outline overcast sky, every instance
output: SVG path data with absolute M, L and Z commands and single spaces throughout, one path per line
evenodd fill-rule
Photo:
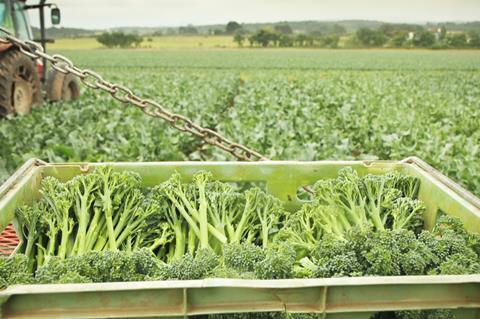
M 120 26 L 176 26 L 190 24 L 198 25 L 224 23 L 233 20 L 241 22 L 270 22 L 286 20 L 324 20 L 369 19 L 396 22 L 457 21 L 480 20 L 480 0 L 235 0 L 82 0 L 54 0 L 62 10 L 62 26 L 89 28 L 106 28 Z M 36 24 L 36 15 L 31 12 L 31 20 Z

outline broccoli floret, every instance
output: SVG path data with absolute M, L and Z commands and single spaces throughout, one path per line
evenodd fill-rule
M 316 248 L 314 257 L 317 268 L 313 273 L 315 277 L 333 277 L 356 276 L 361 275 L 364 271 L 362 265 L 359 261 L 355 252 L 349 242 L 350 241 L 341 240 L 331 237 L 326 237 L 320 242 L 319 242 Z
M 71 283 L 75 282 L 76 278 L 82 282 L 113 282 L 149 280 L 159 278 L 162 271 L 163 264 L 153 255 L 151 251 L 145 248 L 132 253 L 117 251 L 89 252 L 81 256 L 74 256 L 63 259 L 54 256 L 48 263 L 36 270 L 36 281 L 39 283 Z
M 479 256 L 480 256 L 480 233 L 469 233 L 467 239 L 467 243 L 470 248 Z
M 438 269 L 438 273 L 444 275 L 455 275 L 472 274 L 476 274 L 480 273 L 480 259 L 473 251 L 470 253 L 462 254 L 458 253 L 450 256 L 444 261 L 439 264 Z
M 197 252 L 195 257 L 188 253 L 183 256 L 180 260 L 174 261 L 166 266 L 163 271 L 163 279 L 193 280 L 206 278 L 214 271 L 219 264 L 219 258 L 211 249 L 204 249 Z
M 477 250 L 475 238 L 476 234 L 470 234 L 464 229 L 461 221 L 456 218 L 448 216 L 441 216 L 438 221 L 432 232 L 424 231 L 419 236 L 419 241 L 426 245 L 432 254 L 432 259 L 429 265 L 428 274 L 472 274 L 480 272 L 480 257 L 476 250 Z
M 64 260 L 59 257 L 55 256 L 55 257 L 50 258 L 48 263 L 41 266 L 36 270 L 35 275 L 35 282 L 45 284 L 51 283 L 55 283 L 59 281 L 60 277 L 68 272 L 67 266 Z
M 265 250 L 260 247 L 253 244 L 247 243 L 242 244 L 228 244 L 223 247 L 223 254 L 224 262 L 225 266 L 232 268 L 240 272 L 253 272 L 256 264 L 266 258 Z
M 284 244 L 279 244 L 274 247 L 266 249 L 265 257 L 263 260 L 256 264 L 254 268 L 255 274 L 259 279 L 284 279 L 293 277 L 293 267 L 295 263 L 296 257 L 296 253 L 293 247 L 286 243 L 282 243 Z
M 458 218 L 448 215 L 442 214 L 438 219 L 435 224 L 434 229 L 431 231 L 436 235 L 442 235 L 446 233 L 454 233 L 463 237 L 467 237 L 468 234 L 464 227 L 463 222 Z
M 58 279 L 54 283 L 62 284 L 79 283 L 92 283 L 93 281 L 89 278 L 81 275 L 77 272 L 73 271 L 68 271 L 65 273 L 60 275 Z
M 412 231 L 404 230 L 388 230 L 380 232 L 357 229 L 348 233 L 346 240 L 341 240 L 331 237 L 325 237 L 317 246 L 312 262 L 317 268 L 314 274 L 320 277 L 332 277 L 374 275 L 390 276 L 399 275 L 417 275 L 424 274 L 433 257 L 427 246 L 418 240 Z
M 257 279 L 254 273 L 252 272 L 241 272 L 234 269 L 235 268 L 228 267 L 223 264 L 222 264 L 218 266 L 213 270 L 211 272 L 208 276 L 210 278 L 220 278 L 239 279 Z
M 362 255 L 366 263 L 366 273 L 370 275 L 396 276 L 403 275 L 419 275 L 424 274 L 432 258 L 431 252 L 422 242 L 418 241 L 413 231 L 402 230 L 391 230 L 383 232 L 374 232 L 365 239 L 364 251 Z
M 300 210 L 287 215 L 284 224 L 282 228 L 275 237 L 275 242 L 288 242 L 294 248 L 297 253 L 297 258 L 298 260 L 304 257 L 309 256 L 317 243 L 321 240 L 323 233 L 328 231 L 323 229 L 323 225 L 321 222 L 321 214 L 319 214 L 320 210 L 315 205 L 305 204 Z
M 390 214 L 392 221 L 391 229 L 397 230 L 402 229 L 406 229 L 414 231 L 415 233 L 419 233 L 423 229 L 424 221 L 423 215 L 425 211 L 425 206 L 422 202 L 418 200 L 414 200 L 410 198 L 399 198 L 394 201 L 391 209 Z
M 29 260 L 27 256 L 22 254 L 15 254 L 8 257 L 0 257 L 0 289 L 5 288 L 10 285 L 23 284 L 28 284 L 33 282 L 33 274 L 30 270 L 29 264 Z

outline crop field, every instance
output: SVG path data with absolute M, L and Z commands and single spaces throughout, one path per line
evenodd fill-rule
M 272 159 L 285 160 L 358 159 L 400 159 L 414 155 L 425 160 L 476 194 L 480 195 L 480 51 L 402 51 L 380 50 L 349 51 L 337 50 L 205 50 L 66 50 L 60 51 L 82 66 L 91 68 L 103 74 L 105 79 L 121 83 L 146 97 L 153 98 L 174 111 L 190 116 L 198 123 L 217 130 L 233 140 L 246 144 Z M 47 161 L 156 161 L 185 160 L 235 160 L 227 154 L 201 144 L 192 137 L 185 136 L 158 120 L 149 118 L 136 108 L 124 106 L 104 93 L 85 89 L 81 100 L 70 104 L 45 104 L 29 115 L 0 121 L 0 175 L 3 180 L 28 158 L 37 157 Z
M 205 48 L 209 49 L 214 48 L 236 48 L 237 44 L 233 40 L 233 36 L 199 36 L 201 35 L 193 36 L 180 36 L 160 36 L 146 37 L 144 41 L 141 45 L 142 48 L 159 49 L 171 49 L 175 48 L 180 49 L 194 49 Z M 80 38 L 75 38 L 59 39 L 55 41 L 56 42 L 48 46 L 53 50 L 78 49 L 97 49 L 103 46 L 93 37 L 82 37 Z

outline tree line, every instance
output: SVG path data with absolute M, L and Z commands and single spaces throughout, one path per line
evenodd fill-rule
M 378 29 L 362 28 L 350 34 L 341 26 L 335 27 L 328 33 L 317 31 L 306 33 L 294 32 L 288 24 L 278 24 L 271 28 L 263 28 L 252 33 L 244 30 L 242 26 L 235 22 L 229 22 L 225 31 L 228 35 L 233 33 L 233 40 L 241 47 L 247 43 L 251 47 L 310 47 L 337 48 L 342 37 L 343 39 L 343 46 L 347 48 L 420 48 L 443 49 L 454 48 L 459 49 L 480 48 L 480 31 L 473 30 L 466 32 L 456 31 L 449 33 L 446 27 L 428 28 L 416 25 L 398 24 L 383 24 Z
M 458 49 L 475 48 L 480 48 L 480 31 L 473 30 L 466 32 L 457 31 L 449 32 L 444 25 L 441 27 L 427 28 L 419 26 L 405 25 L 385 24 L 376 29 L 362 28 L 356 31 L 352 39 L 353 44 L 362 47 L 381 47 L 404 48 L 420 48 L 443 49 L 454 48 Z
M 214 30 L 213 34 L 231 35 L 239 47 L 247 46 L 252 47 L 295 47 L 318 48 L 336 48 L 340 47 L 351 48 L 420 48 L 443 49 L 453 48 L 457 49 L 480 48 L 480 30 L 458 31 L 448 31 L 445 26 L 429 27 L 405 24 L 383 24 L 377 28 L 361 28 L 349 34 L 344 26 L 335 23 L 326 31 L 318 31 L 300 32 L 294 29 L 287 23 L 281 23 L 256 30 L 248 30 L 237 22 L 231 21 L 225 25 L 224 29 Z M 108 48 L 122 48 L 139 47 L 144 40 L 141 35 L 119 32 L 106 33 L 97 36 L 97 41 Z M 199 35 L 198 30 L 193 26 L 187 26 L 178 28 L 180 35 Z

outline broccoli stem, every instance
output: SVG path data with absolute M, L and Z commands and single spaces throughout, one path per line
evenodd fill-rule
M 97 228 L 101 230 L 103 223 L 99 225 L 99 221 L 101 213 L 101 209 L 99 207 L 95 207 L 94 210 L 94 215 L 87 232 L 86 235 L 85 241 L 86 241 L 85 251 L 89 251 L 92 250 L 94 244 L 98 236 Z
M 141 236 L 137 236 L 136 235 L 134 244 L 132 250 L 133 251 L 137 251 L 139 248 L 142 242 L 142 238 Z
M 127 198 L 123 207 L 123 209 L 118 221 L 115 226 L 115 237 L 117 238 L 133 214 L 133 209 L 132 209 L 136 201 L 138 196 L 134 195 L 132 195 Z
M 110 198 L 108 196 L 107 201 L 108 203 L 103 205 L 107 205 L 105 207 L 105 218 L 107 223 L 107 227 L 108 243 L 110 250 L 117 250 L 117 246 L 115 238 L 115 229 L 113 228 L 112 211 L 112 202 Z
M 33 246 L 36 238 L 36 228 L 35 230 L 36 225 L 34 225 L 30 224 L 28 228 L 28 233 L 26 246 L 24 254 L 30 258 L 28 259 L 32 259 L 33 256 L 32 255 Z
M 258 213 L 258 215 L 261 225 L 261 234 L 262 244 L 263 248 L 267 248 L 270 229 L 271 225 L 270 226 L 268 222 L 269 214 L 269 205 L 265 205 L 263 211 Z
M 55 252 L 56 244 L 57 232 L 55 226 L 51 225 L 50 226 L 49 232 L 48 236 L 49 238 L 46 251 L 46 255 L 49 256 L 53 256 Z
M 80 199 L 77 199 L 77 205 L 78 227 L 77 234 L 74 245 L 75 249 L 75 254 L 79 255 L 83 255 L 85 253 L 87 228 L 90 220 L 89 207 L 91 203 L 89 198 L 90 196 L 90 191 L 89 187 L 85 186 L 85 193 L 83 194 L 79 193 Z
M 113 204 L 112 202 L 113 188 L 115 188 L 115 183 L 111 179 L 111 170 L 108 170 L 103 178 L 103 193 L 100 194 L 103 204 L 103 209 L 105 216 L 107 228 L 107 232 L 108 242 L 110 250 L 117 250 L 112 215 L 113 217 Z
M 132 237 L 131 235 L 127 237 L 126 243 L 123 250 L 127 252 L 132 252 Z
M 71 223 L 69 218 L 68 217 L 68 210 L 66 215 L 64 211 L 64 218 L 62 226 L 61 236 L 61 240 L 60 245 L 58 251 L 58 256 L 62 259 L 66 258 L 68 244 L 71 231 L 71 225 L 73 228 L 73 223 Z
M 307 257 L 303 257 L 305 258 L 300 259 L 299 264 L 300 262 L 300 265 L 309 270 L 313 272 L 317 271 L 318 267 L 318 266 Z
M 199 225 L 200 235 L 199 239 L 200 243 L 200 248 L 205 249 L 209 248 L 208 234 L 209 234 L 208 228 L 207 211 L 207 201 L 205 193 L 205 183 L 197 183 L 199 190 L 199 210 L 198 208 L 199 221 L 200 227 Z
M 189 254 L 193 255 L 196 249 L 196 240 L 197 238 L 194 231 L 193 232 L 192 228 L 189 228 L 188 233 L 188 240 L 187 247 Z
M 392 226 L 392 229 L 403 229 L 417 213 L 419 209 L 417 208 L 416 208 L 412 210 L 412 211 L 407 217 L 400 222 L 396 219 L 395 218 Z
M 192 231 L 194 231 L 197 236 L 200 237 L 200 230 L 196 223 L 192 218 L 187 212 L 184 207 L 184 206 L 179 203 L 174 196 L 168 192 L 167 195 L 183 217 L 184 217 Z
M 222 243 L 227 243 L 228 239 L 227 238 L 223 233 L 223 232 L 219 230 L 210 224 L 207 225 L 207 226 L 209 233 Z
M 94 251 L 102 251 L 105 246 L 107 242 L 107 238 L 105 237 L 103 233 L 101 234 L 100 234 L 98 238 L 94 247 L 93 248 Z
M 239 243 L 243 234 L 245 228 L 245 224 L 246 224 L 252 212 L 251 205 L 251 200 L 247 199 L 244 210 L 239 223 L 238 224 L 236 228 L 232 239 L 232 243 Z
M 149 249 L 153 251 L 154 250 L 157 248 L 166 244 L 168 239 L 168 232 L 165 228 L 162 233 L 162 235 L 155 239 L 153 243 L 149 246 Z
M 39 240 L 39 241 L 37 244 L 37 254 L 36 256 L 37 268 L 42 266 L 44 263 L 44 250 L 45 250 L 42 245 L 43 237 L 44 236 L 40 235 Z M 35 258 L 29 258 L 29 268 L 32 272 L 33 270 L 34 262 Z

